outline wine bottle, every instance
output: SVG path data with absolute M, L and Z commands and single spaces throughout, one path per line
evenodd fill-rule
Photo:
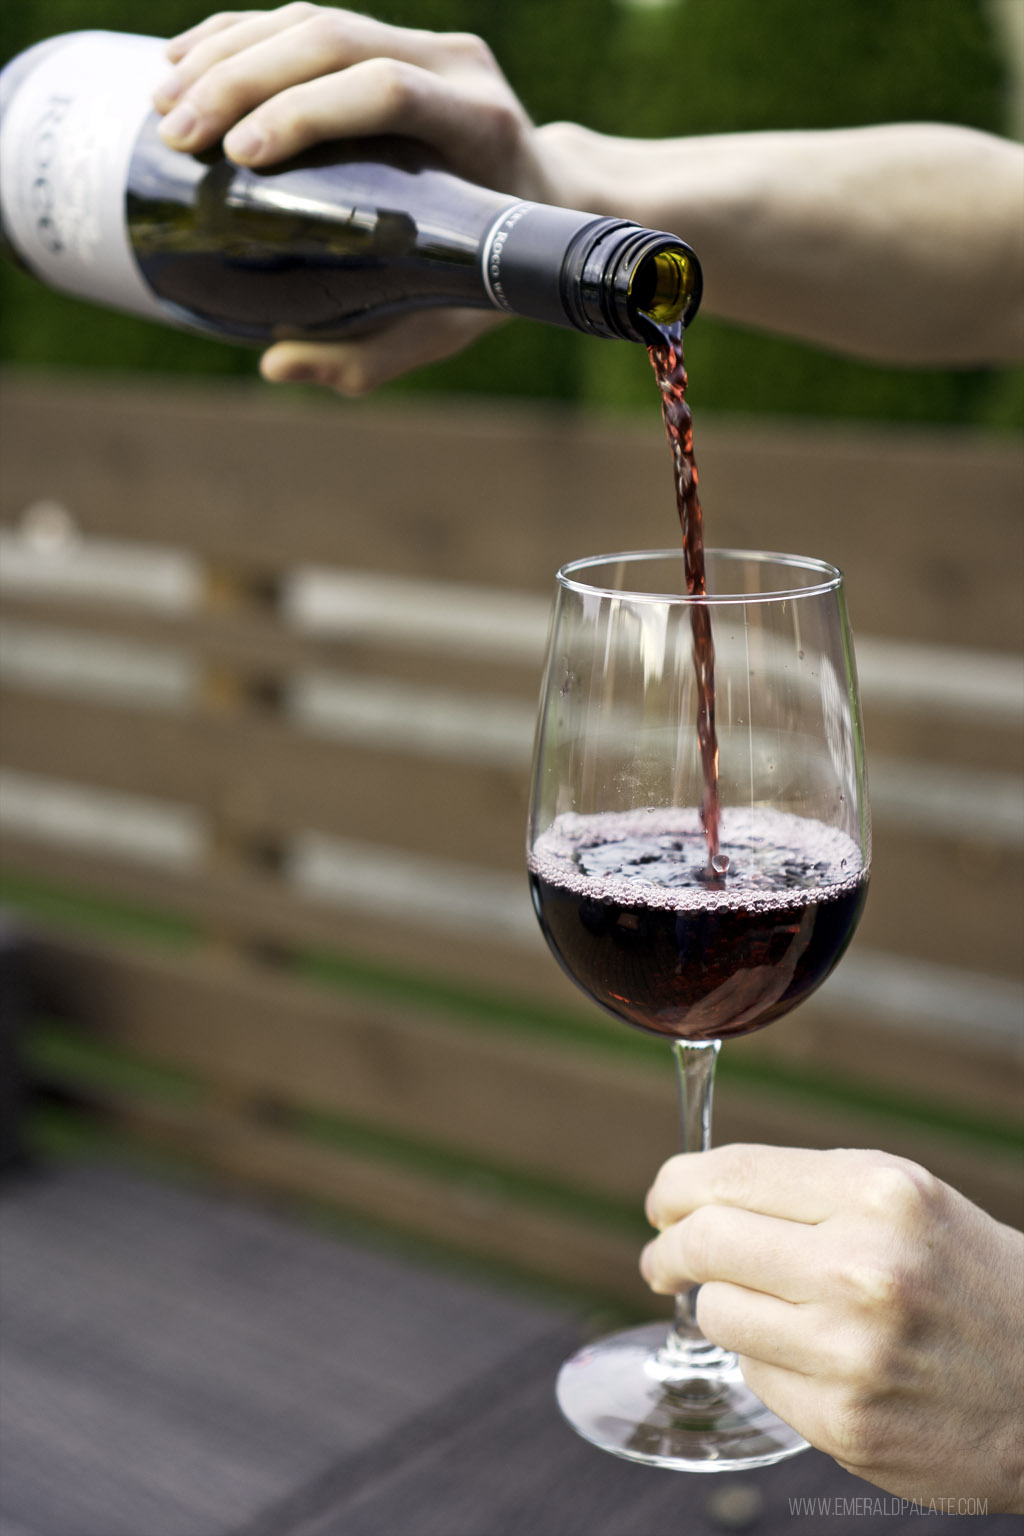
M 158 38 L 93 31 L 67 34 L 39 44 L 13 59 L 0 76 L 0 214 L 13 257 L 48 285 L 79 297 L 228 340 L 262 345 L 282 338 L 329 339 L 359 334 L 402 312 L 438 305 L 491 308 L 599 335 L 650 343 L 656 324 L 687 323 L 700 303 L 701 273 L 695 254 L 678 237 L 624 221 L 513 198 L 454 177 L 414 141 L 395 137 L 333 142 L 266 171 L 239 167 L 218 150 L 194 156 L 167 148 L 158 134 L 151 93 L 169 66 Z

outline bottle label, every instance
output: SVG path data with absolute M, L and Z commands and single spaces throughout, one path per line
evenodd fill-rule
M 482 253 L 482 270 L 485 287 L 490 301 L 496 308 L 511 313 L 515 311 L 507 296 L 503 282 L 502 261 L 506 244 L 512 231 L 520 221 L 537 206 L 531 202 L 518 202 L 502 212 L 492 226 L 484 242 Z
M 143 122 L 152 111 L 152 91 L 169 70 L 162 39 L 100 32 L 73 34 L 63 46 L 46 55 L 18 87 L 4 114 L 0 151 L 4 225 L 13 245 L 29 267 L 48 285 L 102 304 L 166 321 L 166 310 L 144 281 L 133 254 L 125 220 L 125 193 L 133 148 Z

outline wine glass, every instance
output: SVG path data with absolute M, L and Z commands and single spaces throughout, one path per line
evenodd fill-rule
M 613 1017 L 671 1040 L 679 1074 L 683 1148 L 689 1152 L 709 1146 L 714 1067 L 722 1039 L 759 1028 L 793 1008 L 828 976 L 850 941 L 865 900 L 870 861 L 870 827 L 855 667 L 840 570 L 818 559 L 727 550 L 706 552 L 706 594 L 685 596 L 681 551 L 629 552 L 578 560 L 560 569 L 538 725 L 528 839 L 528 862 L 534 906 L 548 944 L 568 975 Z M 627 1459 L 690 1471 L 722 1471 L 769 1464 L 807 1448 L 805 1440 L 766 1408 L 746 1386 L 735 1358 L 699 1333 L 695 1286 L 675 1299 L 675 1321 L 628 1330 L 584 1348 L 561 1368 L 557 1391 L 561 1410 L 581 1436 Z

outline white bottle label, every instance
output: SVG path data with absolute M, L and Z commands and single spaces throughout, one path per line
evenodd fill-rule
M 48 285 L 111 307 L 165 320 L 168 312 L 145 283 L 132 251 L 125 220 L 125 194 L 129 167 L 137 136 L 152 107 L 152 91 L 170 69 L 161 39 L 91 31 L 70 36 L 65 44 L 49 53 L 21 83 L 6 108 L 0 140 L 0 178 L 3 188 L 4 225 L 13 245 L 31 269 Z

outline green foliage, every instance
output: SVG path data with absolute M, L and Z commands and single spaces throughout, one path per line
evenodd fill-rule
M 434 29 L 476 31 L 484 35 L 536 121 L 571 117 L 603 131 L 645 137 L 781 128 L 845 126 L 882 121 L 942 120 L 1002 131 L 1006 81 L 984 0 L 671 0 L 652 8 L 615 0 L 510 0 L 497 7 L 476 0 L 384 0 L 365 6 L 390 22 Z M 920 371 L 872 366 L 702 318 L 687 342 L 695 405 L 714 410 L 974 423 L 1004 428 L 1024 421 L 1024 369 L 989 372 Z M 0 357 L 37 364 L 201 373 L 255 373 L 255 355 L 115 315 L 51 294 L 4 262 L 0 271 Z M 463 355 L 394 386 L 395 392 L 443 391 L 555 397 L 615 408 L 650 408 L 650 371 L 641 350 L 520 322 L 497 331 Z M 207 13 L 201 0 L 151 0 L 142 16 L 136 0 L 21 0 L 0 12 L 0 58 L 8 58 L 39 38 L 78 28 L 143 29 L 171 35 Z
M 632 123 L 643 113 L 646 134 L 699 133 L 850 126 L 889 121 L 937 120 L 969 124 L 997 132 L 1001 130 L 1004 75 L 983 5 L 976 0 L 680 0 L 645 15 L 627 12 L 634 40 L 629 72 L 608 102 L 606 123 L 593 123 L 612 132 L 629 131 L 622 122 L 623 111 Z M 665 75 L 664 60 L 676 61 L 677 92 L 666 103 L 650 90 L 650 79 Z

